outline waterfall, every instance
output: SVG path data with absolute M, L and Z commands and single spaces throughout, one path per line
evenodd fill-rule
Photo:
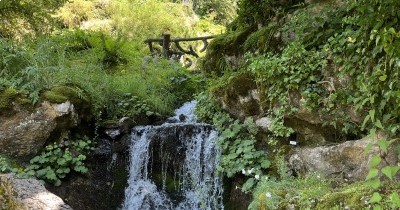
M 185 103 L 180 109 L 175 110 L 175 116 L 169 119 L 175 121 L 172 123 L 165 123 L 159 126 L 138 126 L 133 129 L 131 138 L 132 142 L 130 150 L 130 163 L 128 185 L 125 191 L 125 200 L 122 206 L 123 210 L 188 210 L 205 209 L 210 210 L 219 209 L 223 209 L 222 196 L 222 181 L 216 172 L 216 167 L 218 163 L 220 155 L 220 151 L 216 146 L 215 142 L 218 134 L 211 125 L 196 122 L 196 118 L 193 111 L 196 103 L 196 101 Z

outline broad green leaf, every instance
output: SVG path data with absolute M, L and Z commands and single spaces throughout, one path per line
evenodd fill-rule
M 373 168 L 374 168 L 380 164 L 382 159 L 381 158 L 380 156 L 376 155 L 374 155 L 371 160 L 370 167 Z
M 254 178 L 251 178 L 249 179 L 243 184 L 242 189 L 243 192 L 248 192 L 254 185 L 254 180 L 255 182 Z
M 381 195 L 379 193 L 375 192 L 374 192 L 370 200 L 370 203 L 376 203 L 381 201 L 382 199 Z
M 379 171 L 377 170 L 379 169 L 373 168 L 371 169 L 370 170 L 366 178 L 366 180 L 372 179 L 373 178 L 377 176 L 378 176 Z
M 391 202 L 391 206 L 393 209 L 400 208 L 400 198 L 398 193 L 397 192 L 393 192 L 389 197 Z
M 372 180 L 371 180 L 367 183 L 368 185 L 369 186 L 373 189 L 378 189 L 381 185 L 381 180 L 380 182 L 379 178 L 377 178 Z
M 393 178 L 397 173 L 400 169 L 400 166 L 385 166 L 385 167 L 381 169 L 383 170 L 381 170 L 383 174 L 385 174 L 391 181 Z
M 386 154 L 389 147 L 393 142 L 397 140 L 398 139 L 394 139 L 387 141 L 389 140 L 383 139 L 379 139 L 377 143 L 380 149 L 384 151 Z
M 271 163 L 269 160 L 265 159 L 262 161 L 261 162 L 261 166 L 262 168 L 266 168 L 270 167 Z

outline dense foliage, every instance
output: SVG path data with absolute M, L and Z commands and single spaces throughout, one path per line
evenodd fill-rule
M 59 144 L 48 145 L 40 155 L 36 156 L 30 160 L 30 164 L 24 171 L 25 175 L 35 176 L 39 179 L 44 180 L 57 186 L 61 185 L 61 179 L 64 179 L 70 172 L 74 171 L 82 174 L 87 173 L 88 169 L 84 164 L 86 157 L 93 148 L 93 144 L 92 141 L 86 138 L 84 138 L 70 142 L 66 142 Z
M 211 93 L 224 89 L 232 78 L 238 77 L 244 73 L 251 75 L 256 82 L 265 116 L 272 117 L 272 124 L 267 142 L 261 138 L 256 138 L 259 144 L 266 143 L 269 161 L 274 162 L 273 154 L 279 154 L 285 150 L 281 142 L 287 141 L 293 131 L 286 127 L 285 117 L 297 114 L 299 110 L 306 110 L 321 117 L 325 125 L 335 129 L 342 134 L 338 137 L 343 140 L 369 135 L 374 139 L 384 132 L 385 138 L 371 144 L 377 144 L 381 151 L 381 156 L 375 156 L 371 165 L 371 170 L 363 186 L 380 190 L 364 195 L 370 198 L 367 203 L 379 208 L 394 208 L 399 206 L 398 194 L 387 191 L 381 183 L 385 180 L 391 182 L 399 174 L 400 166 L 392 165 L 381 167 L 389 148 L 398 144 L 399 127 L 398 96 L 399 89 L 397 80 L 400 72 L 399 58 L 400 28 L 399 22 L 400 14 L 396 9 L 399 5 L 398 1 L 353 0 L 345 2 L 341 1 L 313 1 L 306 3 L 299 1 L 292 1 L 285 5 L 280 1 L 259 1 L 257 5 L 250 1 L 240 1 L 239 17 L 229 26 L 231 31 L 214 40 L 204 62 L 204 71 L 210 76 L 211 84 L 209 89 Z M 258 191 L 255 197 L 257 204 L 253 204 L 251 208 L 277 208 L 276 204 L 272 204 Z M 241 132 L 229 139 L 222 137 L 223 144 L 233 144 L 236 139 L 240 139 Z M 226 156 L 235 156 L 236 149 L 225 149 Z M 260 182 L 258 190 L 264 186 L 264 196 L 268 185 Z M 232 121 L 225 127 L 234 126 L 236 122 Z M 285 183 L 283 178 L 283 183 L 277 185 L 284 188 Z M 297 204 L 301 206 L 311 208 L 312 206 Z M 227 165 L 226 170 L 231 169 L 231 165 Z M 244 34 L 245 29 L 251 33 Z M 236 161 L 233 157 L 232 164 Z M 241 172 L 236 170 L 237 175 Z
M 15 0 L 4 0 L 0 2 L 0 37 L 8 37 L 23 36 L 28 32 L 40 33 L 45 32 L 49 32 L 54 24 L 54 20 L 51 15 L 55 13 L 53 12 L 67 1 L 65 0 L 49 0 L 39 1 L 29 0 L 25 1 Z
M 115 125 L 121 117 L 131 117 L 135 123 L 139 123 L 160 120 L 171 114 L 176 107 L 192 98 L 195 93 L 202 89 L 202 76 L 193 74 L 174 60 L 163 59 L 158 55 L 151 56 L 148 47 L 143 41 L 148 38 L 155 38 L 169 32 L 174 37 L 186 37 L 216 34 L 224 31 L 224 27 L 215 23 L 231 20 L 235 12 L 227 16 L 219 16 L 216 20 L 212 11 L 201 11 L 180 2 L 158 0 L 134 1 L 123 0 L 111 1 L 106 0 L 42 1 L 7 1 L 1 0 L 0 8 L 0 117 L 8 117 L 14 113 L 13 108 L 16 104 L 29 110 L 43 102 L 60 103 L 70 101 L 76 109 L 80 117 L 96 130 L 101 125 Z M 56 139 L 49 139 L 48 146 L 29 162 L 17 167 L 11 166 L 9 160 L 0 156 L 0 172 L 16 172 L 36 177 L 59 186 L 62 179 L 71 173 L 86 173 L 88 169 L 83 165 L 93 140 L 83 139 L 72 140 L 67 143 L 51 141 Z M 192 43 L 194 48 L 200 48 L 203 42 Z M 156 52 L 161 47 L 154 44 Z M 226 2 L 220 7 L 229 6 Z M 200 17 L 197 13 L 205 13 Z

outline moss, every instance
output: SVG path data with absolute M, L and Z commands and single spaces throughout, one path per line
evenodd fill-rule
M 276 51 L 278 48 L 279 41 L 274 38 L 274 35 L 277 29 L 277 28 L 276 24 L 271 24 L 273 25 L 266 26 L 262 28 L 248 36 L 248 37 L 244 44 L 244 49 L 247 53 L 247 51 L 264 53 L 270 51 Z
M 90 113 L 90 100 L 88 96 L 81 88 L 73 86 L 57 86 L 46 92 L 42 95 L 42 99 L 48 101 L 52 103 L 63 103 L 67 101 L 70 101 L 76 108 L 80 113 L 86 114 Z
M 7 109 L 11 107 L 12 106 L 11 102 L 18 96 L 18 92 L 15 89 L 11 88 L 7 88 L 0 92 L 0 110 Z
M 366 199 L 372 195 L 372 191 L 369 187 L 364 184 L 360 183 L 354 183 L 356 184 L 349 185 L 343 188 L 337 189 L 339 190 L 325 195 L 321 198 L 316 208 L 323 209 L 329 209 L 341 207 L 342 208 L 346 206 L 352 209 L 361 209 L 365 207 L 365 203 L 362 199 Z
M 105 127 L 118 127 L 118 120 L 111 119 L 107 119 L 109 120 L 102 121 L 100 125 L 100 126 Z
M 60 95 L 52 91 L 46 91 L 43 95 L 43 97 L 47 100 L 52 103 L 62 103 L 68 100 L 68 98 L 62 95 Z
M 14 196 L 14 191 L 13 193 L 12 187 L 9 183 L 0 181 L 0 210 L 19 210 L 24 209 L 18 202 Z
M 249 28 L 239 31 L 229 32 L 225 34 L 219 36 L 212 40 L 207 50 L 207 54 L 202 63 L 202 68 L 204 72 L 208 74 L 215 73 L 219 75 L 224 71 L 228 69 L 232 68 L 232 66 L 225 58 L 225 56 L 235 56 L 237 57 L 244 54 L 243 44 L 246 40 L 249 35 L 254 31 L 254 28 Z
M 368 202 L 374 192 L 366 181 L 349 184 L 335 183 L 334 180 L 321 179 L 315 176 L 306 177 L 283 179 L 279 181 L 262 181 L 257 186 L 253 195 L 254 199 L 248 209 L 288 209 L 294 206 L 297 209 L 321 209 L 325 210 L 332 209 L 368 209 L 371 204 Z M 400 185 L 400 181 L 382 182 L 383 187 L 378 190 L 384 199 L 377 205 L 381 205 L 385 209 L 390 209 L 390 202 L 388 196 L 393 192 L 398 191 Z M 268 199 L 266 196 L 267 192 L 269 194 Z
M 0 89 L 0 115 L 7 116 L 13 115 L 15 113 L 13 109 L 14 105 L 19 105 L 23 106 L 27 109 L 27 105 L 31 105 L 31 100 L 30 100 L 24 95 L 19 92 L 15 89 L 13 88 L 9 88 L 1 89 L 1 86 Z
M 180 189 L 179 185 L 179 181 L 178 180 L 174 180 L 171 176 L 167 174 L 165 182 L 165 191 L 168 193 L 173 193 L 177 191 L 177 189 Z M 153 176 L 153 178 L 155 182 L 158 186 L 162 186 L 163 184 L 163 179 L 162 174 L 157 174 Z

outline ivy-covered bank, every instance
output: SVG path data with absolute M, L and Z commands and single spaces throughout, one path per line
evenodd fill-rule
M 400 43 L 399 0 L 358 0 L 292 1 L 242 0 L 239 5 L 239 15 L 227 28 L 227 32 L 212 41 L 203 63 L 203 69 L 208 78 L 208 89 L 198 96 L 199 106 L 197 111 L 201 119 L 215 124 L 222 134 L 218 142 L 224 150 L 219 171 L 225 176 L 240 181 L 226 191 L 233 194 L 238 190 L 254 194 L 249 209 L 277 209 L 306 208 L 329 209 L 335 208 L 354 209 L 368 208 L 381 209 L 395 209 L 400 207 L 400 200 L 398 192 L 399 174 L 399 104 Z M 323 148 L 350 140 L 360 139 L 365 136 L 370 136 L 365 151 L 358 155 L 364 155 L 369 169 L 362 180 L 356 181 L 342 171 L 333 178 L 311 173 L 305 176 L 287 165 L 290 157 L 302 148 Z M 395 152 L 394 159 L 390 159 L 389 152 Z M 314 158 L 324 159 L 325 153 Z

